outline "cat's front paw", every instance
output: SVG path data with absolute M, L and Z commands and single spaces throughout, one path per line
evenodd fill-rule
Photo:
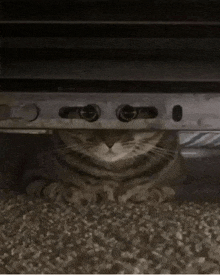
M 53 182 L 49 184 L 42 180 L 36 180 L 28 185 L 26 189 L 26 193 L 31 196 L 39 197 L 44 196 L 54 201 L 62 201 L 63 199 L 64 188 L 62 183 L 58 182 Z
M 97 200 L 98 190 L 95 188 L 85 187 L 81 189 L 78 189 L 72 186 L 67 188 L 66 188 L 64 192 L 63 193 L 63 198 L 64 198 L 66 202 L 76 205 L 85 205 L 96 202 Z
M 51 200 L 57 202 L 65 202 L 73 204 L 77 207 L 97 202 L 97 198 L 103 195 L 101 191 L 100 192 L 100 187 L 92 186 L 93 187 L 87 186 L 82 186 L 81 188 L 77 188 L 69 184 L 61 182 L 52 182 L 48 184 L 48 181 L 47 183 L 42 180 L 37 180 L 28 185 L 29 186 L 25 189 L 28 195 L 38 197 L 43 196 L 50 199 Z
M 153 188 L 149 188 L 143 189 L 145 188 L 140 188 L 136 187 L 135 189 L 132 189 L 127 192 L 120 197 L 118 199 L 120 203 L 124 203 L 128 201 L 134 202 L 136 203 L 145 202 L 156 203 L 160 203 L 168 200 L 172 200 L 173 199 L 175 195 L 175 191 L 171 187 Z
M 171 200 L 173 199 L 175 195 L 175 191 L 170 187 L 163 187 L 159 189 L 153 189 L 148 193 L 148 197 L 147 200 L 152 202 L 159 203 L 169 200 Z
M 43 195 L 48 198 L 54 201 L 58 202 L 63 201 L 63 197 L 65 190 L 63 183 L 59 182 L 53 182 L 51 183 L 43 189 Z
M 30 196 L 35 196 L 40 197 L 42 195 L 42 191 L 45 186 L 46 183 L 42 180 L 38 180 L 31 182 L 26 188 L 26 193 Z

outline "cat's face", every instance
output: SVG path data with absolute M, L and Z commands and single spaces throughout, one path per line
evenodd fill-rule
M 136 130 L 138 131 L 130 130 L 60 130 L 59 135 L 66 145 L 74 151 L 77 151 L 93 158 L 110 163 L 126 159 L 132 158 L 138 155 L 146 154 L 150 150 L 152 149 L 162 136 L 163 132 L 151 132 L 143 130 Z

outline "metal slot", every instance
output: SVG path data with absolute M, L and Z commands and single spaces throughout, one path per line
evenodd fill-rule
M 179 105 L 175 105 L 173 108 L 172 113 L 172 117 L 175 122 L 178 122 L 182 119 L 183 113 L 182 107 Z
M 61 118 L 72 119 L 83 119 L 89 122 L 93 122 L 99 119 L 101 112 L 100 107 L 95 104 L 89 104 L 89 105 L 82 107 L 62 107 L 59 111 L 59 115 Z
M 158 113 L 158 110 L 154 107 L 133 107 L 129 105 L 122 105 L 118 107 L 116 111 L 116 115 L 119 120 L 123 122 L 128 122 L 134 119 L 148 119 L 157 117 Z

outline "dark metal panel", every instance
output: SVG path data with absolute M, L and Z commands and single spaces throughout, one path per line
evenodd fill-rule
M 207 60 L 203 61 L 199 60 L 188 61 L 182 60 L 155 61 L 147 60 L 124 61 L 116 60 L 106 60 L 68 59 L 58 59 L 54 60 L 14 61 L 6 61 L 2 70 L 2 77 L 5 78 L 46 79 L 54 79 L 87 80 L 99 80 L 108 81 L 112 80 L 125 81 L 129 80 L 134 81 L 199 81 L 214 82 L 220 80 L 220 64 L 219 60 Z
M 73 93 L 187 93 L 191 92 L 196 93 L 220 93 L 220 81 L 158 81 L 113 81 L 105 80 L 107 81 L 93 80 L 75 80 L 67 79 L 69 80 L 57 79 L 26 79 L 10 78 L 8 79 L 1 79 L 1 91 L 8 92 L 50 92 L 54 93 L 58 92 Z
M 78 20 L 101 21 L 105 20 L 112 21 L 191 21 L 219 21 L 219 16 L 220 4 L 218 0 L 150 0 L 152 1 L 142 0 L 83 0 L 39 0 L 35 1 L 31 0 L 2 0 L 2 18 L 5 20 L 36 20 L 40 21 L 45 20 Z
M 143 37 L 150 37 L 154 38 L 158 37 L 175 38 L 181 38 L 206 37 L 204 38 L 220 37 L 220 22 L 180 22 L 176 21 L 170 22 L 163 21 L 159 22 L 149 21 L 140 21 L 136 22 L 130 21 L 100 21 L 102 22 L 94 21 L 44 21 L 46 22 L 40 21 L 0 21 L 0 27 L 2 30 L 2 37 L 36 37 L 34 36 L 42 37 L 119 37 L 123 38 L 128 37 L 132 38 Z

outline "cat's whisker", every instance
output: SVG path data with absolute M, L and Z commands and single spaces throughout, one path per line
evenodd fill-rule
M 158 150 L 158 148 L 154 147 L 156 148 L 151 149 L 158 152 L 159 153 L 165 154 L 171 156 L 172 156 L 176 153 L 174 152 L 170 152 L 165 149 L 163 150 Z
M 160 153 L 172 156 L 175 155 L 176 151 L 170 151 L 166 149 L 164 149 L 162 150 L 156 147 L 155 147 L 151 149 Z
M 176 150 L 171 150 L 169 149 L 156 146 L 154 148 L 157 150 L 162 152 L 165 151 L 171 154 L 176 153 Z
M 151 157 L 157 160 L 158 158 L 158 156 L 154 153 L 156 152 L 152 152 L 151 150 Z
M 134 144 L 122 144 L 123 148 L 129 148 L 134 146 Z
M 158 151 L 153 149 L 152 151 L 151 149 L 151 152 L 160 156 L 162 156 L 168 159 L 175 157 L 174 156 L 174 154 L 166 154 L 166 152 L 164 152 Z
M 154 146 L 151 150 L 152 152 L 153 150 L 155 154 L 156 153 L 161 156 L 165 156 L 166 155 L 168 157 L 173 157 L 173 155 L 177 152 L 174 150 L 170 150 L 165 148 L 159 147 L 153 144 L 149 143 L 145 143 L 145 145 L 147 144 L 154 145 Z M 144 144 L 140 143 L 138 143 L 135 149 L 135 150 L 138 154 L 140 152 L 141 154 L 144 150 Z M 139 149 L 136 148 L 139 147 Z
M 159 154 L 157 153 L 159 152 L 155 152 L 151 151 L 151 156 L 156 159 L 158 159 L 158 154 L 160 157 L 164 157 L 162 158 L 169 160 L 172 158 L 170 156 L 162 155 L 163 154 Z
M 128 141 L 126 142 L 122 142 L 123 145 L 131 145 L 136 143 L 132 141 Z
M 161 147 L 149 142 L 145 142 L 145 144 L 153 145 L 155 149 L 156 147 L 158 150 L 165 151 L 172 153 L 175 153 L 176 151 L 177 150 L 173 150 Z

